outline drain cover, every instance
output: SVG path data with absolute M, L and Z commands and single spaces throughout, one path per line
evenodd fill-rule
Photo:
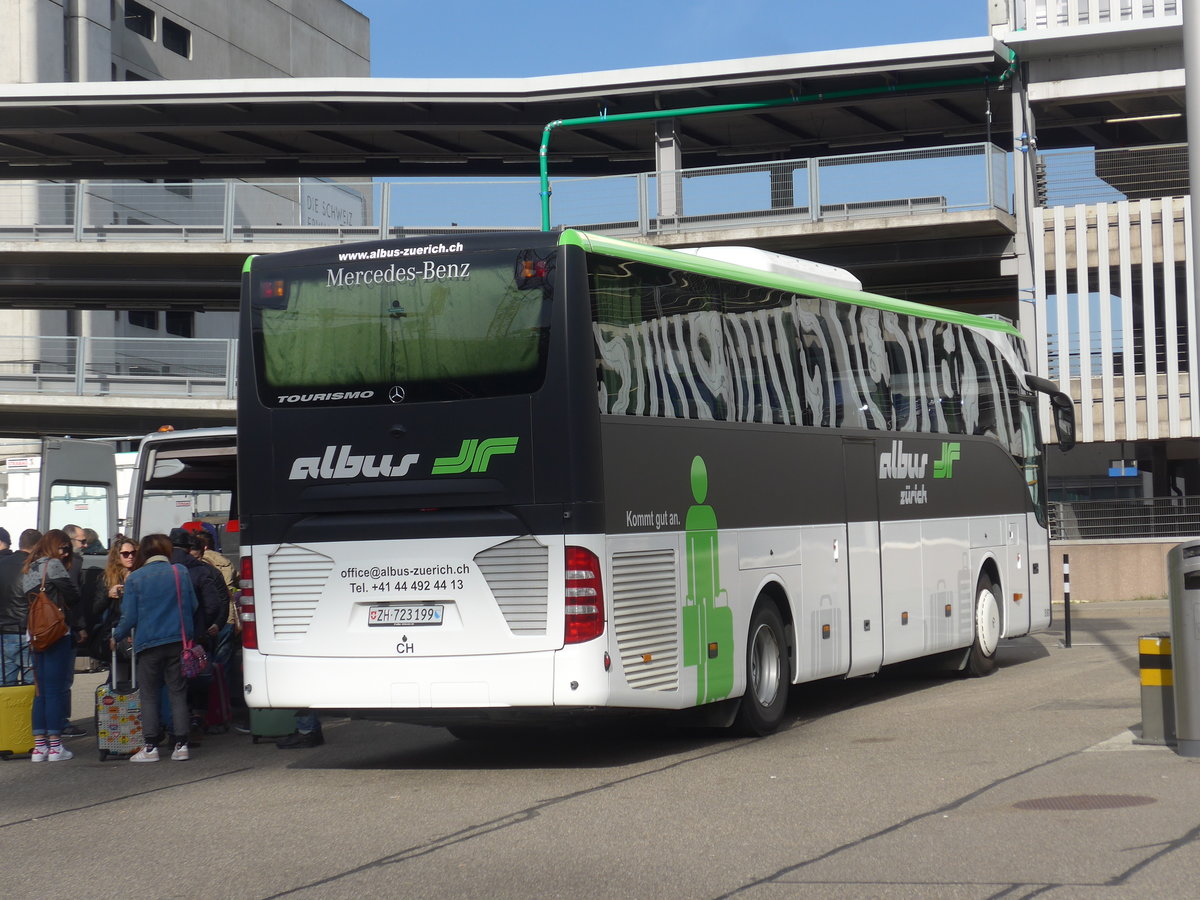
M 1013 804 L 1014 808 L 1035 811 L 1071 811 L 1113 809 L 1141 806 L 1156 803 L 1156 798 L 1134 795 L 1088 795 L 1084 794 L 1030 799 Z

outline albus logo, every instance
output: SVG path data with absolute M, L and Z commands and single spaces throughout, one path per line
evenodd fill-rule
M 883 479 L 894 479 L 903 480 L 924 478 L 928 461 L 928 454 L 903 452 L 903 441 L 894 439 L 891 443 L 891 451 L 880 454 L 879 471 L 878 478 Z
M 393 455 L 389 454 L 378 457 L 374 455 L 353 455 L 351 445 L 326 446 L 322 456 L 297 458 L 293 462 L 288 480 L 323 479 L 348 479 L 360 477 L 373 478 L 404 477 L 412 466 L 419 461 L 419 453 L 406 454 L 396 466 L 392 464 Z

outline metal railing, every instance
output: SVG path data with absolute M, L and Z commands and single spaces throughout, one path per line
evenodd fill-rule
M 1046 207 L 1190 195 L 1187 144 L 1172 144 L 1158 146 L 1112 149 L 1055 150 L 1039 152 L 1038 159 L 1045 169 Z
M 236 339 L 189 338 L 124 338 L 48 336 L 0 336 L 0 391 L 83 396 L 205 398 L 235 399 L 236 387 Z
M 1079 27 L 1110 24 L 1154 22 L 1179 17 L 1183 0 L 1010 0 L 1008 21 L 1014 30 L 1024 30 Z
M 1105 541 L 1144 540 L 1150 538 L 1187 538 L 1200 536 L 1200 497 L 1170 497 L 1068 502 L 1050 502 L 1049 507 L 1051 538 L 1055 540 L 1090 540 Z
M 350 182 L 309 179 L 257 183 L 230 180 L 160 181 L 0 182 L 0 239 L 79 242 L 139 241 L 290 242 L 327 243 L 463 231 L 539 228 L 538 179 L 476 179 Z M 561 178 L 552 182 L 554 227 L 581 227 L 616 234 L 646 235 L 747 225 L 833 221 L 991 209 L 1012 211 L 1009 155 L 987 142 L 908 151 L 893 151 L 594 178 Z
M 1128 344 L 1129 356 L 1125 353 L 1127 348 L 1125 336 L 1121 330 L 1122 319 L 1118 307 L 1116 315 L 1111 315 L 1112 329 L 1109 334 L 1113 372 L 1118 378 L 1125 373 L 1127 360 L 1132 375 L 1145 375 L 1149 370 L 1163 375 L 1174 365 L 1179 372 L 1187 373 L 1191 370 L 1189 347 L 1189 332 L 1186 325 L 1178 325 L 1171 336 L 1160 323 L 1150 345 L 1145 342 L 1146 330 L 1136 324 L 1132 332 L 1132 342 Z M 1046 377 L 1052 380 L 1081 377 L 1083 370 L 1083 358 L 1087 357 L 1089 374 L 1097 378 L 1104 369 L 1105 351 L 1104 332 L 1094 327 L 1089 331 L 1087 343 L 1081 350 L 1078 331 L 1072 331 L 1066 342 L 1061 342 L 1055 329 L 1057 296 L 1051 295 L 1047 300 L 1047 319 L 1050 339 L 1059 352 L 1050 355 Z M 1113 297 L 1113 306 L 1120 304 L 1120 298 Z

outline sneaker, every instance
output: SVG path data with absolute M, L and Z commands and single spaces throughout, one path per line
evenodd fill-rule
M 322 745 L 324 742 L 322 730 L 318 729 L 309 733 L 294 732 L 276 743 L 277 747 L 281 749 L 291 749 L 310 748 Z
M 68 749 L 64 747 L 56 749 L 50 749 L 47 756 L 48 762 L 65 761 L 71 759 L 74 754 Z
M 251 730 L 248 725 L 237 722 L 233 722 L 232 727 L 233 731 L 238 734 L 247 735 L 251 734 Z
M 70 738 L 86 736 L 89 733 L 84 729 L 80 728 L 72 724 L 69 724 L 61 730 L 61 737 L 66 738 Z
M 159 761 L 159 754 L 157 746 L 148 746 L 143 748 L 129 758 L 131 762 L 155 762 Z
M 189 751 L 187 743 L 177 743 L 171 755 L 171 759 L 174 761 L 185 761 L 189 759 Z
M 43 745 L 40 749 L 36 746 L 31 753 L 31 762 L 43 762 L 47 761 L 49 753 L 49 749 L 47 745 Z

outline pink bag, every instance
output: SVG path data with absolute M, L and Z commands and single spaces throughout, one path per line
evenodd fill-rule
M 179 570 L 176 565 L 172 565 L 175 576 L 177 589 L 177 601 L 179 608 L 183 648 L 181 652 L 181 670 L 184 677 L 188 679 L 195 678 L 206 673 L 209 663 L 207 653 L 201 645 L 195 643 L 186 636 L 186 630 L 183 615 Z

